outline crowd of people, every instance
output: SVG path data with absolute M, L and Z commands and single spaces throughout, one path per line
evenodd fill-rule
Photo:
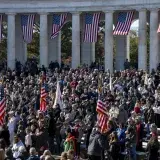
M 2 68 L 1 73 L 1 84 L 4 88 L 6 100 L 6 107 L 4 123 L 0 128 L 0 160 L 54 160 L 54 155 L 61 155 L 61 160 L 73 160 L 77 159 L 102 160 L 109 158 L 113 160 L 124 159 L 122 153 L 129 154 L 130 160 L 136 160 L 136 152 L 143 151 L 142 143 L 145 139 L 148 143 L 146 148 L 149 160 L 158 160 L 158 154 L 159 146 L 158 137 L 159 115 L 156 111 L 160 105 L 160 75 L 158 70 L 156 71 L 153 70 L 151 74 L 147 74 L 143 71 L 138 71 L 134 69 L 128 69 L 120 72 L 115 70 L 112 75 L 108 70 L 107 72 L 99 71 L 95 66 L 72 69 L 68 67 L 62 69 L 56 62 L 47 69 L 43 67 L 39 69 L 36 62 L 30 61 L 23 67 L 17 62 L 16 71 L 6 70 Z M 100 97 L 99 87 L 101 87 L 101 99 L 104 103 L 109 117 L 107 124 L 107 129 L 102 134 L 100 126 L 97 120 L 97 101 Z M 42 78 L 45 74 L 45 89 L 47 94 L 46 103 L 47 103 L 45 112 L 40 111 L 40 94 Z M 61 104 L 54 105 L 56 96 L 57 80 L 60 87 L 61 93 Z

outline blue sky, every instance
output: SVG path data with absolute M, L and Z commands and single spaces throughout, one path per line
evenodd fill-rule
M 133 22 L 131 26 L 132 31 L 133 30 L 137 30 L 138 28 L 138 26 L 139 20 L 137 20 Z

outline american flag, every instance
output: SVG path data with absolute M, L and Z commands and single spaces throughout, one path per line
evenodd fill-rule
M 2 29 L 3 19 L 3 15 L 0 15 L 0 43 L 2 40 Z
M 134 12 L 132 11 L 128 12 L 120 12 L 118 16 L 118 22 L 114 30 L 113 34 L 116 35 L 128 35 L 128 34 L 130 30 L 131 25 L 133 18 Z
M 4 88 L 2 84 L 0 86 L 0 125 L 3 125 L 5 116 L 6 102 L 4 91 Z
M 36 15 L 33 14 L 29 15 L 22 15 L 21 18 L 21 24 L 23 36 L 24 42 L 29 43 L 32 41 L 33 31 L 34 22 L 35 16 Z
M 86 14 L 85 17 L 85 25 L 84 38 L 84 42 L 97 42 L 97 38 L 98 32 L 99 27 L 98 26 L 100 18 L 100 13 L 95 13 L 93 14 Z
M 45 84 L 42 84 L 41 89 L 40 102 L 40 111 L 41 111 L 45 112 L 46 110 L 46 104 L 47 106 L 46 99 L 47 95 L 46 91 Z
M 107 110 L 105 107 L 105 104 L 102 100 L 98 99 L 96 111 L 98 112 L 98 118 L 97 122 L 98 120 L 98 125 L 100 128 L 102 133 L 104 133 L 106 131 L 107 127 L 107 123 L 109 118 Z
M 53 18 L 52 31 L 51 39 L 54 39 L 56 36 L 57 38 L 57 36 L 59 32 L 62 28 L 66 22 L 67 17 L 67 13 L 63 14 L 53 14 Z
M 160 24 L 157 31 L 157 33 L 160 33 Z

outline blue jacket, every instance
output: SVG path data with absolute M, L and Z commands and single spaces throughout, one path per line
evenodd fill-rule
M 125 131 L 127 130 L 118 128 L 117 131 L 118 138 L 120 143 L 125 143 L 126 133 L 125 135 Z

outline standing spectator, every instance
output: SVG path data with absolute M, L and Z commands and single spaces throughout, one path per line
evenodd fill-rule
M 137 137 L 136 144 L 136 150 L 138 151 L 142 151 L 142 140 L 144 137 L 144 127 L 142 123 L 141 122 L 141 117 L 136 117 L 136 133 Z
M 10 144 L 10 134 L 7 126 L 5 124 L 1 126 L 3 127 L 0 129 L 0 139 L 4 139 L 7 146 L 11 145 Z
M 10 135 L 10 142 L 12 145 L 13 141 L 15 132 L 16 123 L 16 120 L 14 116 L 14 112 L 12 111 L 10 112 L 9 113 L 9 118 L 8 127 Z
M 28 159 L 26 160 L 40 160 L 40 159 L 37 155 L 36 149 L 34 148 L 30 148 L 30 152 L 29 150 L 30 155 Z
M 76 151 L 76 146 L 75 137 L 73 136 L 70 128 L 68 128 L 66 133 L 67 137 L 64 143 L 64 151 L 66 152 L 70 150 L 74 150 L 75 153 Z
M 26 128 L 26 134 L 25 139 L 25 143 L 27 150 L 28 152 L 29 150 L 32 145 L 32 143 L 31 132 L 29 128 Z
M 134 110 L 134 111 L 136 114 L 140 114 L 141 112 L 141 105 L 139 100 L 138 99 L 135 105 Z
M 112 131 L 110 142 L 109 154 L 110 154 L 113 160 L 118 160 L 119 159 L 120 147 L 118 139 L 117 133 L 115 130 L 113 133 Z
M 124 63 L 124 68 L 125 70 L 130 68 L 130 63 L 127 58 Z
M 121 105 L 119 111 L 119 113 L 117 119 L 119 123 L 126 123 L 127 119 L 128 119 L 128 115 L 126 109 L 125 111 L 124 106 Z
M 95 129 L 93 129 L 92 133 L 91 133 L 89 141 L 88 152 L 89 160 L 98 160 L 98 159 L 100 160 L 101 158 L 101 152 L 104 146 L 102 137 L 100 133 L 97 128 Z
M 20 136 L 19 135 L 15 135 L 14 138 L 14 143 L 12 149 L 14 159 L 15 157 L 16 159 L 19 155 L 19 149 L 20 147 L 24 147 L 24 145 L 20 139 Z
M 151 139 L 150 140 L 147 145 L 147 151 L 149 152 L 149 156 L 148 160 L 158 160 L 158 156 L 159 156 L 158 152 L 159 148 L 159 144 L 157 135 L 152 135 Z
M 126 136 L 125 132 L 126 130 L 124 126 L 124 123 L 119 123 L 119 128 L 117 130 L 117 134 L 119 142 L 120 142 L 121 150 L 123 152 L 125 148 L 125 140 Z
M 48 132 L 48 137 L 49 135 L 48 140 L 49 144 L 49 148 L 52 154 L 54 150 L 54 139 L 56 130 L 56 126 L 53 114 L 52 112 L 49 112 L 49 117 Z
M 126 133 L 126 136 L 127 140 L 131 147 L 130 148 L 130 157 L 134 160 L 136 160 L 136 130 L 134 121 L 130 118 L 128 121 L 128 125 L 127 129 L 125 133 Z

